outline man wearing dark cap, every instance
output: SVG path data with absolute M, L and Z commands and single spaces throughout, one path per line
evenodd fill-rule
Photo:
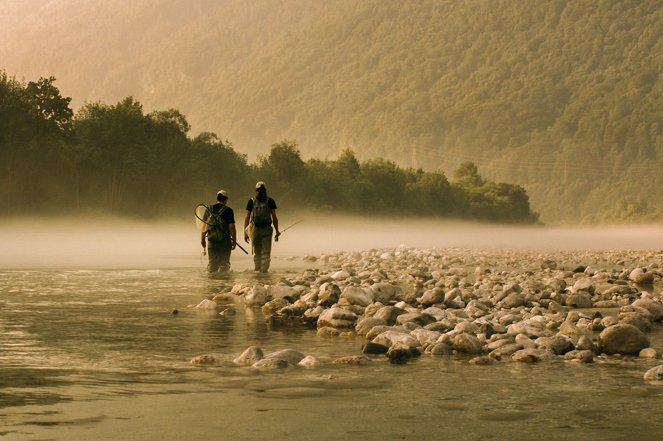
M 277 242 L 280 235 L 278 224 L 278 219 L 276 213 L 277 206 L 273 198 L 268 197 L 264 181 L 258 181 L 255 187 L 256 195 L 247 202 L 244 224 L 245 232 L 244 237 L 247 244 L 250 240 L 253 244 L 254 264 L 254 270 L 265 273 L 269 270 L 271 255 L 272 235 L 275 230 L 275 239 Z
M 236 230 L 233 210 L 227 206 L 228 196 L 226 190 L 220 190 L 217 194 L 217 203 L 211 206 L 209 212 L 204 220 L 208 226 L 201 234 L 201 245 L 205 248 L 207 247 L 209 260 L 208 269 L 211 272 L 227 272 L 230 268 L 230 260 L 231 250 L 235 249 L 236 239 Z

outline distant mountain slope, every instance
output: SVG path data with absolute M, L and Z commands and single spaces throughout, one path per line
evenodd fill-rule
M 464 160 L 473 160 L 487 178 L 523 184 L 544 221 L 607 221 L 644 219 L 663 206 L 663 122 L 663 4 L 658 0 L 553 0 L 549 1 L 459 0 L 326 0 L 148 0 L 91 2 L 82 0 L 30 0 L 22 2 L 0 2 L 0 67 L 20 79 L 54 75 L 62 92 L 73 97 L 76 106 L 89 99 L 113 103 L 131 94 L 149 109 L 177 108 L 187 116 L 195 131 L 210 130 L 232 141 L 238 151 L 249 153 L 266 152 L 271 144 L 286 138 L 297 139 L 304 156 L 335 157 L 343 148 L 352 147 L 360 158 L 387 157 L 405 165 L 450 171 Z

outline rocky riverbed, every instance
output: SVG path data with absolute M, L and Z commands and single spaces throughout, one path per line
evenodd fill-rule
M 649 336 L 662 331 L 663 307 L 661 292 L 663 272 L 663 251 L 576 251 L 547 253 L 521 250 L 425 249 L 400 247 L 304 257 L 306 262 L 316 262 L 317 267 L 270 285 L 242 283 L 190 307 L 195 309 L 218 310 L 220 314 L 232 314 L 237 307 L 260 308 L 266 320 L 274 326 L 307 326 L 317 329 L 317 334 L 335 338 L 361 336 L 363 343 L 356 353 L 331 360 L 319 360 L 315 354 L 305 354 L 288 348 L 265 354 L 260 347 L 250 346 L 241 354 L 201 354 L 190 361 L 196 365 L 230 364 L 255 368 L 315 367 L 323 363 L 366 365 L 376 362 L 407 363 L 420 356 L 451 357 L 474 364 L 558 362 L 575 363 L 607 363 L 638 358 L 652 359 L 652 368 L 643 373 L 644 380 L 663 383 L 663 365 L 656 364 L 662 348 L 652 347 Z

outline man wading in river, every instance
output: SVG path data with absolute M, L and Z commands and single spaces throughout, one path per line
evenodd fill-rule
M 264 182 L 258 181 L 255 188 L 256 196 L 247 202 L 244 224 L 245 233 L 244 238 L 246 242 L 252 242 L 254 258 L 254 270 L 265 273 L 269 270 L 270 262 L 272 239 L 272 234 L 275 229 L 275 239 L 277 242 L 280 235 L 278 224 L 278 219 L 276 213 L 277 206 L 274 200 L 268 196 Z
M 226 205 L 228 200 L 227 192 L 221 189 L 217 194 L 217 199 L 218 203 L 212 205 L 204 220 L 209 226 L 201 234 L 201 244 L 205 249 L 207 240 L 207 246 L 209 259 L 208 270 L 211 272 L 227 272 L 230 268 L 230 259 L 231 251 L 235 249 L 236 239 L 236 231 L 234 213 L 232 209 Z

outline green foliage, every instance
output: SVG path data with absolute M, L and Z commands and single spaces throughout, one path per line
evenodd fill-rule
M 214 133 L 204 132 L 192 139 L 187 136 L 190 127 L 185 117 L 177 110 L 157 111 L 145 114 L 141 103 L 129 96 L 116 104 L 88 103 L 71 120 L 68 98 L 61 98 L 52 78 L 23 86 L 3 73 L 0 77 L 0 145 L 4 168 L 2 187 L 5 215 L 38 214 L 46 208 L 51 214 L 90 211 L 143 217 L 170 216 L 187 217 L 197 202 L 210 200 L 220 187 L 228 190 L 235 205 L 243 208 L 242 194 L 249 198 L 256 179 L 266 180 L 270 193 L 279 200 L 279 205 L 294 210 L 301 209 L 339 211 L 373 216 L 416 217 L 458 217 L 501 222 L 536 222 L 537 218 L 530 210 L 526 193 L 521 187 L 505 184 L 496 184 L 483 179 L 473 163 L 463 163 L 457 174 L 458 181 L 451 185 L 442 171 L 431 172 L 401 168 L 393 161 L 378 159 L 360 162 L 351 150 L 345 149 L 336 160 L 303 160 L 296 142 L 288 140 L 273 144 L 268 155 L 259 157 L 255 164 L 248 164 L 246 156 L 236 152 L 230 142 L 220 140 Z

